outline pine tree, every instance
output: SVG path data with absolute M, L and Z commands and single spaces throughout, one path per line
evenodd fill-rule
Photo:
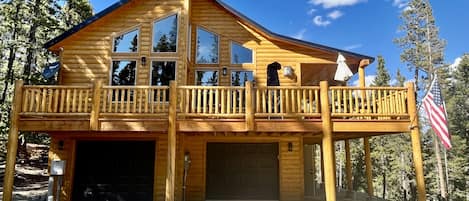
M 66 2 L 63 8 L 62 9 L 62 15 L 63 13 L 62 21 L 64 25 L 63 27 L 65 31 L 66 30 L 69 29 L 87 19 L 93 15 L 93 10 L 89 0 L 66 0 Z
M 372 86 L 390 86 L 390 81 L 391 79 L 388 71 L 385 66 L 385 61 L 383 57 L 382 56 L 378 56 L 377 59 L 378 63 L 377 68 L 377 75 L 373 81 L 372 84 Z
M 396 39 L 395 42 L 404 50 L 401 54 L 401 60 L 407 63 L 407 66 L 414 71 L 414 77 L 417 87 L 417 92 L 422 89 L 427 88 L 422 86 L 427 86 L 432 79 L 436 68 L 442 65 L 444 58 L 443 52 L 445 47 L 445 41 L 439 38 L 439 31 L 434 18 L 429 0 L 410 0 L 408 3 L 408 8 L 402 12 L 401 18 L 403 23 L 399 30 L 405 34 L 400 38 Z M 425 137 L 432 136 L 433 140 L 429 140 L 430 144 L 433 143 L 435 156 L 437 160 L 438 177 L 432 177 L 435 178 L 439 178 L 439 183 L 440 195 L 443 199 L 447 198 L 440 150 L 439 143 L 434 134 L 424 136 L 424 146 L 426 141 Z M 424 84 L 419 82 L 419 70 L 424 70 L 427 74 Z M 425 168 L 427 179 L 428 179 L 431 172 L 430 167 Z M 430 160 L 432 156 L 428 152 L 423 154 L 428 156 L 423 159 L 425 160 Z M 431 189 L 431 183 L 427 183 L 427 188 L 430 192 L 435 188 Z M 421 96 L 422 92 L 417 94 Z
M 399 67 L 397 70 L 396 77 L 397 83 L 396 83 L 397 85 L 395 86 L 402 87 L 403 87 L 406 79 L 401 73 Z

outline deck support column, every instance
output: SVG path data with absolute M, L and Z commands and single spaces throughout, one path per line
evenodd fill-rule
M 165 195 L 166 201 L 175 201 L 175 190 L 176 158 L 176 124 L 177 116 L 176 118 L 177 102 L 177 86 L 175 81 L 170 81 L 170 97 L 169 110 L 168 121 L 169 119 L 168 126 L 168 144 L 167 161 L 166 184 Z
M 245 86 L 246 108 L 245 112 L 246 112 L 245 116 L 246 120 L 246 127 L 248 131 L 254 131 L 255 129 L 254 115 L 253 104 L 253 98 L 252 89 L 253 87 L 252 82 L 248 81 L 246 81 Z
M 103 81 L 101 80 L 97 80 L 96 82 L 95 80 L 93 87 L 92 108 L 90 116 L 90 129 L 93 131 L 98 131 L 99 129 L 99 117 L 101 98 L 101 91 L 103 83 Z
M 336 186 L 334 170 L 335 163 L 334 158 L 334 142 L 332 136 L 332 127 L 331 116 L 329 107 L 328 86 L 328 81 L 320 81 L 320 99 L 321 103 L 322 123 L 323 128 L 322 145 L 323 155 L 324 171 L 325 189 L 326 201 L 336 201 Z
M 18 79 L 15 83 L 15 87 L 14 94 L 11 111 L 11 115 L 9 135 L 7 145 L 7 154 L 5 171 L 4 175 L 3 192 L 3 201 L 11 201 L 13 193 L 14 177 L 15 170 L 16 158 L 18 146 L 18 136 L 19 128 L 18 130 L 19 117 L 19 113 L 21 109 L 22 95 L 23 81 Z
M 424 178 L 423 165 L 422 155 L 421 148 L 420 135 L 418 117 L 416 106 L 416 95 L 414 89 L 414 83 L 407 83 L 408 109 L 409 117 L 411 121 L 411 137 L 413 153 L 413 160 L 415 168 L 416 180 L 417 184 L 418 200 L 421 201 L 426 201 L 426 194 Z
M 345 141 L 345 151 L 346 165 L 345 163 L 346 170 L 346 174 L 347 190 L 349 191 L 353 191 L 352 178 L 352 167 L 351 160 L 350 147 L 350 143 L 348 139 L 346 140 Z
M 363 59 L 365 60 L 361 60 L 359 64 L 358 72 L 359 76 L 359 86 L 361 87 L 365 87 L 365 70 L 364 68 L 370 64 L 370 61 L 367 59 Z
M 365 168 L 366 173 L 367 183 L 367 192 L 369 196 L 373 196 L 374 194 L 373 184 L 372 177 L 372 171 L 371 154 L 371 150 L 369 140 L 370 139 L 369 137 L 365 137 L 364 140 L 365 158 L 365 162 L 366 170 Z

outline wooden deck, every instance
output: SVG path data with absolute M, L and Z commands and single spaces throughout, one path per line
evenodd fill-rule
M 164 132 L 168 131 L 168 120 L 170 103 L 176 104 L 176 128 L 178 132 L 285 132 L 322 133 L 322 102 L 328 103 L 332 126 L 336 138 L 363 137 L 363 133 L 373 133 L 378 134 L 408 132 L 410 124 L 407 99 L 409 88 L 401 87 L 329 87 L 322 89 L 318 87 L 252 87 L 252 83 L 247 83 L 246 87 L 232 87 L 176 86 L 172 88 L 165 86 L 158 87 L 150 86 L 103 86 L 99 81 L 92 86 L 21 86 L 21 105 L 19 115 L 19 129 L 25 131 L 141 131 Z M 326 93 L 327 101 L 320 101 L 321 93 Z M 174 92 L 177 96 L 169 96 Z M 176 101 L 169 99 L 176 97 Z

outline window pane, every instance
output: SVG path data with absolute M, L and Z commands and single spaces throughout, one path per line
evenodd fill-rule
M 231 63 L 233 64 L 252 63 L 253 63 L 252 58 L 252 50 L 244 47 L 236 43 L 232 42 L 231 45 Z
M 245 82 L 247 81 L 251 81 L 251 83 L 254 79 L 253 72 L 251 71 L 232 71 L 231 74 L 231 85 L 234 86 L 245 86 Z
M 153 61 L 152 64 L 152 76 L 151 85 L 154 86 L 168 86 L 171 80 L 175 80 L 175 76 L 176 62 L 174 61 Z
M 197 85 L 206 86 L 217 86 L 218 84 L 218 71 L 196 71 L 196 83 Z
M 219 45 L 218 43 L 219 39 L 218 36 L 210 32 L 204 30 L 200 28 L 197 28 L 197 43 L 196 58 L 196 62 L 200 64 L 214 64 L 218 63 L 218 49 Z
M 128 53 L 137 52 L 138 48 L 138 36 L 139 32 L 138 29 L 132 31 L 119 36 L 114 38 L 114 52 L 123 53 Z
M 114 86 L 124 86 L 135 85 L 135 78 L 136 72 L 135 74 L 136 66 L 136 61 L 127 61 L 121 60 L 123 61 L 113 61 L 112 72 L 112 78 L 111 85 Z
M 154 23 L 153 32 L 154 36 L 153 37 L 153 52 L 176 52 L 177 46 L 177 28 L 178 24 L 177 15 L 173 15 L 158 21 Z

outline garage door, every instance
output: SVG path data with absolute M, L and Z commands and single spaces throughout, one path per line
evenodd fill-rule
M 208 143 L 207 148 L 206 200 L 278 200 L 279 195 L 278 164 L 278 144 L 274 143 L 253 144 L 243 143 L 238 144 L 224 143 Z
M 155 142 L 143 141 L 85 141 L 77 143 L 75 167 L 74 188 L 72 197 L 74 201 L 99 201 L 103 200 L 114 201 L 153 201 L 153 195 L 154 166 L 155 154 Z

